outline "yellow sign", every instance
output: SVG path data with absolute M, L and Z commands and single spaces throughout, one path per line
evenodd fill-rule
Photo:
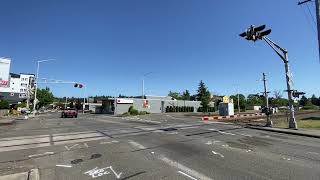
M 230 101 L 230 100 L 229 96 L 224 96 L 223 99 L 223 103 L 229 103 Z

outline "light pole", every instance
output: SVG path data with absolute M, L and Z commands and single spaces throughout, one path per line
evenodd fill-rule
M 240 103 L 239 90 L 239 84 L 232 84 L 237 87 L 237 103 L 238 109 L 237 107 L 238 111 L 239 116 L 240 114 Z
M 294 110 L 292 97 L 293 95 L 291 75 L 289 68 L 288 53 L 286 49 L 282 48 L 277 44 L 267 37 L 271 32 L 271 29 L 270 29 L 263 31 L 264 30 L 266 26 L 264 25 L 256 27 L 252 25 L 251 25 L 247 30 L 239 35 L 243 37 L 248 40 L 254 41 L 263 39 L 279 56 L 283 61 L 285 66 L 286 79 L 287 89 L 289 104 L 290 113 L 289 128 L 296 129 L 297 129 L 297 123 L 294 114 Z
M 144 92 L 145 94 L 144 90 L 145 92 L 144 87 L 144 78 L 149 75 L 153 73 L 151 72 L 147 72 L 149 73 L 145 73 L 143 76 L 142 81 L 142 98 L 143 100 L 145 96 Z
M 37 89 L 38 87 L 37 82 L 39 77 L 39 73 L 40 63 L 45 62 L 51 61 L 55 61 L 55 59 L 48 59 L 44 60 L 41 60 L 37 61 L 37 68 L 35 82 L 35 87 L 34 85 L 35 89 L 34 99 L 33 106 L 33 116 L 35 116 L 36 112 L 36 104 L 38 103 L 37 100 L 38 102 L 37 97 Z

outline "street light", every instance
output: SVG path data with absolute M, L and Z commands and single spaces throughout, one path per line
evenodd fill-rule
M 142 81 L 142 99 L 146 99 L 143 97 L 145 97 L 144 90 L 144 78 L 149 75 L 153 73 L 154 72 L 148 72 L 149 73 L 145 73 L 143 76 Z
M 44 60 L 41 60 L 37 61 L 37 70 L 36 74 L 35 87 L 34 85 L 35 89 L 35 92 L 33 106 L 33 116 L 35 116 L 36 112 L 37 96 L 37 89 L 38 87 L 37 82 L 39 77 L 39 73 L 40 63 L 45 62 L 51 61 L 55 61 L 55 59 L 48 59 Z
M 245 38 L 245 39 L 254 41 L 263 39 L 276 53 L 282 59 L 285 66 L 286 79 L 287 89 L 289 104 L 290 113 L 289 128 L 296 129 L 297 129 L 297 123 L 294 114 L 294 110 L 292 97 L 293 95 L 292 84 L 291 73 L 290 75 L 288 56 L 288 52 L 286 49 L 282 48 L 277 44 L 267 37 L 271 32 L 271 29 L 270 29 L 263 31 L 264 30 L 266 26 L 264 25 L 256 27 L 252 25 L 247 29 L 247 30 L 239 35 L 240 36 Z

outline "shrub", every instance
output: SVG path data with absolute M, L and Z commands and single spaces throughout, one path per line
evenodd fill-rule
M 140 115 L 144 115 L 148 113 L 145 111 L 140 111 L 139 113 Z
M 128 112 L 126 112 L 121 115 L 123 116 L 129 116 L 131 114 Z
M 194 107 L 191 107 L 191 112 L 194 112 Z
M 0 100 L 0 109 L 9 109 L 10 106 L 9 105 L 8 101 L 4 100 Z
M 19 105 L 18 103 L 16 107 L 19 108 L 17 107 L 24 108 L 28 105 L 24 102 L 21 102 Z
M 129 112 L 133 111 L 131 110 L 135 108 L 132 106 L 130 106 L 128 110 L 128 112 Z
M 315 105 L 309 105 L 307 106 L 303 106 L 303 108 L 301 109 L 306 110 L 315 110 L 319 109 L 319 107 Z
M 138 115 L 139 113 L 139 111 L 133 108 L 135 107 L 131 106 L 130 105 L 128 112 L 129 110 L 130 115 Z

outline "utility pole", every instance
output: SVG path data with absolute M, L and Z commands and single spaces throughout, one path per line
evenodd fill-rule
M 149 73 L 145 73 L 142 78 L 142 99 L 146 99 L 144 98 L 145 96 L 144 90 L 145 92 L 144 87 L 145 89 L 144 84 L 144 78 L 152 73 L 153 72 L 147 72 Z
M 239 91 L 239 87 L 237 87 L 237 99 L 238 103 L 237 101 L 238 109 L 238 113 L 240 116 L 240 104 Z
M 263 73 L 263 77 L 264 89 L 264 93 L 266 104 L 266 109 L 267 121 L 266 126 L 271 127 L 272 127 L 273 123 L 270 116 L 271 112 L 270 111 L 268 99 L 268 93 L 270 92 L 267 92 L 266 77 L 265 73 Z
M 318 42 L 318 46 L 319 60 L 320 62 L 320 0 L 315 0 L 316 16 L 317 24 L 317 28 Z M 310 2 L 312 2 L 312 0 L 304 0 L 299 2 L 298 1 L 298 5 L 300 5 Z

